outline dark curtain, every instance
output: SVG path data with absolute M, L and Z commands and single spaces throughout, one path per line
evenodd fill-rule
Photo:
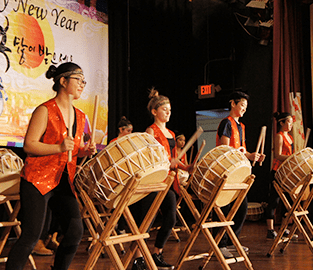
M 148 113 L 146 107 L 148 103 L 148 89 L 154 86 L 161 94 L 169 97 L 172 105 L 172 115 L 168 127 L 173 130 L 179 130 L 185 133 L 187 138 L 192 135 L 196 129 L 194 104 L 197 82 L 193 82 L 194 61 L 192 57 L 193 52 L 192 38 L 191 2 L 183 0 L 166 0 L 162 1 L 152 0 L 115 0 L 111 0 L 108 5 L 109 11 L 110 66 L 109 73 L 109 127 L 108 132 L 109 140 L 117 136 L 117 123 L 124 114 L 132 123 L 134 127 L 134 132 L 143 132 L 153 122 Z
M 121 117 L 124 116 L 128 117 L 129 111 L 129 98 L 128 75 L 128 61 L 129 57 L 128 46 L 128 10 L 127 1 L 119 0 L 112 0 L 108 2 L 109 18 L 109 97 L 108 101 L 109 105 L 108 118 L 108 142 L 112 139 L 117 136 L 117 124 Z
M 299 1 L 289 0 L 274 0 L 274 17 L 273 40 L 273 112 L 280 111 L 279 112 L 290 111 L 289 97 L 289 93 L 301 92 L 302 101 L 306 99 L 307 95 L 305 87 L 303 49 L 303 39 L 302 10 L 301 4 Z M 308 113 L 304 102 L 303 109 L 303 118 L 306 120 Z

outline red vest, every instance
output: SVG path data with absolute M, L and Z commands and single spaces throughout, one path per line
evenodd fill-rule
M 160 144 L 164 146 L 165 150 L 167 151 L 169 160 L 171 160 L 172 156 L 171 153 L 170 146 L 167 139 L 164 135 L 162 131 L 160 129 L 156 124 L 153 124 L 149 127 L 153 129 L 154 133 L 154 137 Z M 175 178 L 173 183 L 173 187 L 175 191 L 179 196 L 180 194 L 179 181 L 178 176 L 178 172 L 176 168 L 176 173 Z M 176 145 L 173 150 L 173 158 L 177 158 L 177 152 Z M 170 132 L 174 139 L 175 141 L 175 133 L 168 129 L 169 133 Z
M 283 134 L 283 132 L 279 132 L 276 134 L 281 134 L 283 138 L 282 153 L 280 154 L 289 156 L 293 154 L 292 145 L 292 143 L 291 145 Z M 279 160 L 274 158 L 273 161 L 273 163 L 272 170 L 277 171 L 277 170 L 282 163 L 283 162 Z M 288 135 L 289 137 L 292 141 L 293 144 L 293 138 L 289 133 Z
M 83 134 L 85 123 L 85 114 L 81 111 L 75 108 L 77 127 L 74 141 L 75 145 L 72 154 L 72 161 L 68 163 L 68 152 L 64 152 L 56 154 L 43 156 L 27 156 L 24 166 L 21 172 L 21 176 L 29 182 L 31 182 L 39 191 L 43 196 L 53 189 L 59 184 L 62 174 L 66 165 L 69 175 L 69 180 L 73 193 L 75 194 L 73 182 L 76 170 L 77 156 Z M 62 114 L 55 101 L 55 99 L 52 99 L 42 104 L 48 108 L 48 121 L 46 130 L 40 141 L 49 144 L 61 144 L 67 135 L 67 129 L 64 122 Z
M 233 147 L 237 149 L 237 148 L 241 147 L 240 138 L 240 134 L 237 126 L 237 122 L 230 116 L 224 119 L 229 119 L 231 123 L 231 129 L 232 129 L 230 141 L 229 146 Z M 240 124 L 242 128 L 242 145 L 246 150 L 245 137 L 245 126 L 244 124 L 240 122 Z M 221 144 L 221 137 L 220 139 L 217 132 L 216 139 L 216 146 L 222 145 Z

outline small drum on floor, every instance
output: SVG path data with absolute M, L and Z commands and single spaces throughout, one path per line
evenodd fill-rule
M 261 204 L 256 202 L 249 202 L 248 204 L 248 208 L 247 213 L 246 220 L 253 221 L 257 221 L 261 219 L 263 215 L 264 211 L 264 210 Z
M 276 180 L 283 190 L 291 194 L 298 194 L 303 186 L 303 182 L 306 176 L 312 172 L 313 172 L 313 150 L 310 148 L 305 148 L 295 153 L 287 158 L 280 166 L 277 170 L 275 176 Z M 312 179 L 311 182 L 312 184 Z
M 150 184 L 163 182 L 169 172 L 170 163 L 166 152 L 163 146 L 151 135 L 147 133 L 133 133 L 122 137 L 111 143 L 104 149 L 100 152 L 92 159 L 87 162 L 76 176 L 76 184 L 81 186 L 87 193 L 90 196 L 98 200 L 108 208 L 115 208 L 119 200 L 121 192 L 126 184 L 135 174 L 140 172 L 142 176 L 140 184 Z M 132 197 L 130 203 L 131 205 L 148 194 L 139 194 Z
M 23 160 L 11 150 L 10 149 L 0 148 L 0 195 L 14 195 L 19 194 L 20 186 L 20 172 L 23 166 Z
M 242 183 L 251 173 L 251 166 L 250 162 L 242 151 L 226 145 L 221 145 L 211 150 L 201 158 L 196 167 L 196 170 L 191 179 L 191 187 L 200 200 L 206 204 L 209 200 L 216 182 L 226 173 L 228 174 L 227 179 L 227 183 L 235 184 L 236 183 Z M 216 205 L 221 207 L 228 204 L 237 198 L 239 191 L 223 190 L 219 195 L 216 201 Z

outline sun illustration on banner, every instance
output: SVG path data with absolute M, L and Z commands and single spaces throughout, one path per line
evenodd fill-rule
M 9 57 L 11 66 L 15 71 L 22 73 L 29 77 L 36 78 L 45 72 L 49 66 L 54 52 L 54 40 L 51 28 L 47 19 L 42 20 L 40 19 L 37 20 L 33 17 L 23 13 L 15 12 L 11 12 L 8 16 L 10 23 L 10 28 L 7 34 L 8 36 L 8 45 L 12 52 Z

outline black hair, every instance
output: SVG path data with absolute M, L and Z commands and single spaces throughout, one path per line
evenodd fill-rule
M 184 136 L 185 136 L 184 133 L 180 132 L 176 130 L 174 131 L 175 135 L 175 139 L 176 141 L 179 137 Z
M 249 95 L 240 91 L 236 91 L 232 93 L 231 93 L 229 97 L 229 108 L 231 111 L 231 103 L 232 99 L 237 105 L 241 100 L 242 99 L 247 99 L 245 100 L 249 101 Z
M 55 78 L 62 74 L 70 71 L 74 71 L 80 69 L 81 71 L 81 67 L 76 64 L 72 62 L 67 62 L 62 64 L 57 67 L 53 65 L 52 64 L 46 72 L 46 78 L 49 79 L 53 78 L 54 79 L 54 83 L 53 87 L 52 87 L 54 91 L 58 92 L 58 91 L 60 87 L 60 79 L 62 76 L 56 80 Z
M 131 121 L 129 120 L 124 116 L 123 115 L 118 123 L 118 128 L 125 127 L 129 126 L 127 125 L 132 125 Z
M 284 112 L 280 113 L 281 112 L 275 112 L 273 115 L 277 122 L 277 132 L 279 132 L 281 126 L 280 123 L 285 123 L 288 118 L 293 116 L 288 112 Z

